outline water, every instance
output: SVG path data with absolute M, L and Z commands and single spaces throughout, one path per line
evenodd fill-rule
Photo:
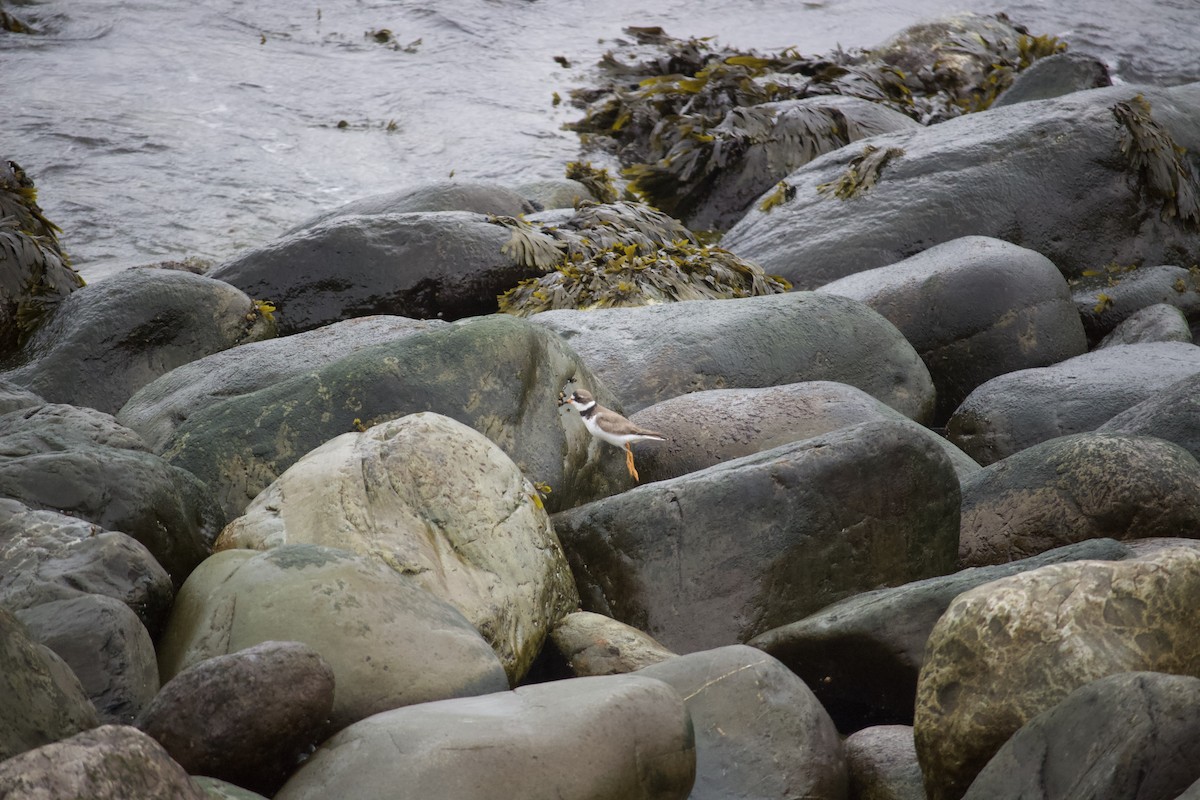
M 1099 55 L 1125 81 L 1171 85 L 1200 79 L 1200 0 L 1017 2 L 881 0 L 660 0 L 458 0 L 451 2 L 320 0 L 309 5 L 287 1 L 119 2 L 3 3 L 6 10 L 43 30 L 39 37 L 0 33 L 0 156 L 18 161 L 37 182 L 46 214 L 64 229 L 63 242 L 89 281 L 139 263 L 192 256 L 219 261 L 265 242 L 308 217 L 358 197 L 450 176 L 515 183 L 562 175 L 564 163 L 579 157 L 577 138 L 560 127 L 579 113 L 565 104 L 554 108 L 551 97 L 590 82 L 591 67 L 627 25 L 660 25 L 675 36 L 709 36 L 736 47 L 775 50 L 794 45 L 805 53 L 873 45 L 915 21 L 955 11 L 1004 12 L 1035 32 L 1067 38 L 1074 50 Z M 391 30 L 392 41 L 380 44 L 369 32 Z

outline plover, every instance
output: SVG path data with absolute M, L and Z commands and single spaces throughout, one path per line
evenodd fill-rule
M 597 439 L 625 448 L 627 467 L 635 481 L 640 479 L 635 467 L 630 444 L 634 442 L 647 441 L 665 441 L 665 437 L 659 433 L 639 427 L 615 411 L 599 405 L 587 390 L 577 389 L 560 401 L 560 405 L 570 405 L 578 411 L 588 431 Z

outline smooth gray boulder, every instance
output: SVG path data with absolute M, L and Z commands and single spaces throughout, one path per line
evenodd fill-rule
M 800 167 L 785 180 L 795 197 L 765 212 L 755 207 L 723 237 L 721 246 L 792 282 L 796 289 L 811 289 L 850 274 L 899 261 L 931 246 L 963 236 L 980 235 L 1003 239 L 1044 254 L 1069 278 L 1109 263 L 1194 263 L 1200 255 L 1200 228 L 1191 194 L 1180 191 L 1180 208 L 1175 209 L 1171 180 L 1193 181 L 1169 148 L 1153 150 L 1154 133 L 1164 132 L 1189 153 L 1200 152 L 1200 82 L 1171 88 L 1122 85 L 968 114 L 920 129 L 872 137 L 870 143 L 846 146 Z M 840 180 L 869 185 L 861 194 L 843 200 L 834 189 Z M 1149 150 L 1150 169 L 1143 173 L 1136 159 Z M 874 171 L 866 162 L 871 155 L 886 162 Z M 1140 109 L 1139 95 L 1149 103 L 1149 115 Z M 1138 121 L 1123 124 L 1120 114 Z
M 211 544 L 226 521 L 207 486 L 192 473 L 171 465 L 158 456 L 146 452 L 140 437 L 116 424 L 109 415 L 56 405 L 23 409 L 0 416 L 0 449 L 5 457 L 0 460 L 0 496 L 14 499 L 31 508 L 51 510 L 85 519 L 103 529 L 122 532 L 141 542 L 169 574 L 177 586 L 210 551 Z
M 335 685 L 332 667 L 313 649 L 299 642 L 268 641 L 230 654 L 207 659 L 189 667 L 166 683 L 138 720 L 137 726 L 158 741 L 190 774 L 217 777 L 271 796 L 302 760 L 323 739 L 334 704 Z
M 502 224 L 492 224 L 486 215 L 460 211 L 340 215 L 291 233 L 216 267 L 210 274 L 254 296 L 269 299 L 275 307 L 280 334 L 293 334 L 358 316 L 389 314 L 420 318 L 455 319 L 498 311 L 497 296 L 522 280 L 541 274 L 505 252 L 512 232 Z
M 1111 265 L 1101 270 L 1095 270 L 1098 274 L 1080 279 L 1072 288 L 1072 296 L 1088 337 L 1089 345 L 1095 345 L 1133 315 L 1154 305 L 1165 304 L 1179 309 L 1190 322 L 1200 321 L 1200 274 L 1179 266 L 1165 265 L 1135 267 L 1131 266 Z
M 833 722 L 812 692 L 794 673 L 765 653 L 741 644 L 676 657 L 638 671 L 637 675 L 661 680 L 674 688 L 683 698 L 695 731 L 697 774 L 689 800 L 757 800 L 761 798 L 803 797 L 807 800 L 842 800 L 846 797 L 847 771 L 841 742 Z
M 918 422 L 926 422 L 933 412 L 933 386 L 923 362 L 895 327 L 860 302 L 836 296 L 801 292 L 741 299 L 681 302 L 662 305 L 582 311 L 557 310 L 536 314 L 528 319 L 559 334 L 619 397 L 627 414 L 684 393 L 717 388 L 752 388 L 819 380 L 836 381 L 857 387 Z
M 177 366 L 240 344 L 274 336 L 274 324 L 246 294 L 222 281 L 182 272 L 136 268 L 122 271 L 81 289 L 62 301 L 46 322 L 17 354 L 21 365 L 7 372 L 4 378 L 32 390 L 49 401 L 86 406 L 113 414 L 139 389 Z
M 944 421 L 973 389 L 991 378 L 1021 369 L 1046 366 L 1087 352 L 1087 342 L 1067 284 L 1051 260 L 1034 251 L 991 237 L 967 236 L 939 244 L 897 263 L 860 272 L 822 286 L 818 292 L 850 297 L 865 303 L 895 325 L 916 350 L 929 370 L 937 393 L 935 420 Z
M 1065 797 L 1120 798 L 1177 798 L 1200 776 L 1200 678 L 1151 672 L 1126 672 L 1102 678 L 1071 692 L 1059 703 L 1026 723 L 1005 743 L 973 782 L 964 800 L 1040 800 Z
M 1040 58 L 1018 73 L 1010 86 L 993 101 L 990 108 L 996 108 L 1015 104 L 1064 96 L 1079 91 L 1112 86 L 1108 68 L 1103 61 L 1087 53 L 1065 52 Z
M 912 727 L 905 725 L 884 725 L 865 728 L 847 737 L 843 742 L 849 778 L 849 797 L 853 800 L 926 800 L 922 776 L 915 749 Z
M 688 652 L 740 642 L 858 592 L 948 573 L 956 562 L 959 516 L 958 481 L 943 450 L 901 423 L 877 422 L 857 425 L 734 460 L 674 479 L 655 483 L 554 515 L 553 523 L 573 568 L 584 609 L 604 614 L 643 630 L 676 652 Z
M 136 613 L 153 637 L 161 631 L 174 596 L 174 589 L 169 575 L 144 545 L 124 533 L 106 530 L 85 520 L 48 510 L 35 510 L 15 500 L 0 499 L 0 605 L 14 611 L 45 603 L 91 594 L 105 595 L 120 600 Z
M 325 742 L 275 796 L 275 800 L 322 800 L 339 796 L 359 800 L 412 800 L 452 796 L 459 800 L 489 800 L 500 797 L 530 800 L 683 800 L 689 796 L 697 767 L 691 720 L 678 693 L 664 682 L 632 674 L 553 681 L 480 697 L 426 703 L 382 713 L 356 723 Z
M 263 552 L 236 550 L 223 551 L 207 559 L 181 588 L 159 648 L 160 679 L 165 683 L 187 668 L 211 657 L 232 653 L 266 641 L 299 641 L 315 649 L 333 669 L 337 686 L 332 721 L 335 730 L 383 710 L 450 697 L 483 694 L 508 688 L 504 669 L 490 647 L 457 609 L 420 588 L 411 578 L 399 574 L 379 560 L 338 549 L 292 543 Z
M 35 393 L 17 384 L 0 377 L 0 414 L 6 414 L 11 411 L 45 404 L 45 400 Z
M 982 769 L 1019 728 L 1087 683 L 1122 672 L 1153 671 L 1200 677 L 1200 609 L 1194 601 L 1200 588 L 1200 551 L 1191 545 L 1157 549 L 1141 558 L 1118 562 L 1082 561 L 1048 566 L 995 581 L 968 591 L 956 598 L 932 630 L 918 684 L 913 733 L 930 800 L 959 800 Z
M 1131 547 L 1110 539 L 1095 539 L 1050 550 L 1040 555 L 1000 565 L 964 569 L 950 574 L 856 594 L 794 622 L 764 632 L 748 642 L 783 662 L 810 686 L 843 733 L 873 725 L 898 723 L 911 725 L 919 675 L 931 631 L 954 599 L 963 593 L 989 582 L 1048 565 L 1080 560 L 1120 560 L 1136 556 Z
M 668 441 L 634 446 L 638 470 L 643 483 L 673 478 L 746 455 L 868 421 L 893 421 L 905 424 L 944 449 L 960 479 L 982 468 L 972 459 L 944 438 L 861 390 L 846 384 L 829 381 L 809 381 L 770 387 L 697 391 L 665 400 L 630 415 L 631 422 L 663 434 Z
M 15 612 L 35 640 L 54 651 L 75 672 L 86 695 L 91 700 L 101 724 L 131 724 L 154 697 L 160 686 L 153 641 L 137 616 L 120 600 L 100 595 L 81 595 L 74 598 L 54 601 Z
M 1200 374 L 1186 377 L 1114 416 L 1097 428 L 1097 432 L 1106 433 L 1137 434 L 1157 437 L 1178 444 L 1200 460 Z
M 1136 311 L 1120 323 L 1100 341 L 1096 349 L 1126 344 L 1173 341 L 1193 343 L 1193 336 L 1187 318 L 1179 308 L 1167 304 L 1159 303 Z
M 577 611 L 562 617 L 551 631 L 552 642 L 575 676 L 582 677 L 628 673 L 677 656 L 647 634 L 604 615 L 583 611 Z
M 329 325 L 307 332 L 247 344 L 202 358 L 176 368 L 142 388 L 129 399 L 116 415 L 118 422 L 138 432 L 153 452 L 161 453 L 178 427 L 195 414 L 223 401 L 260 390 L 323 367 L 346 356 L 372 346 L 443 327 L 449 324 L 436 320 L 420 320 L 391 316 L 368 316 Z
M 442 180 L 407 187 L 354 200 L 315 216 L 285 232 L 287 236 L 336 218 L 351 216 L 371 216 L 402 213 L 440 211 L 459 211 L 506 216 L 518 216 L 540 210 L 520 192 L 499 184 L 481 181 Z
M 0 796 L 18 798 L 86 798 L 90 800 L 128 800 L 132 798 L 169 798 L 173 800 L 205 800 L 208 796 L 156 741 L 132 726 L 106 725 L 41 747 L 0 763 Z
M 24 752 L 95 727 L 99 724 L 96 712 L 72 670 L 51 650 L 33 640 L 24 625 L 6 609 L 0 607 L 0 696 L 5 699 L 0 705 L 0 774 L 4 774 L 4 761 Z
M 211 487 L 230 518 L 238 516 L 255 496 L 306 453 L 341 434 L 418 411 L 432 411 L 467 424 L 497 443 L 531 481 L 548 484 L 552 491 L 544 498 L 548 509 L 555 510 L 610 495 L 633 484 L 619 460 L 604 460 L 583 425 L 560 420 L 557 397 L 572 376 L 584 381 L 602 405 L 614 405 L 614 396 L 562 339 L 542 327 L 505 315 L 495 315 L 369 347 L 309 372 L 208 406 L 177 427 L 163 454 L 168 461 L 197 475 Z
M 339 547 L 379 559 L 429 592 L 459 609 L 496 650 L 513 685 L 521 680 L 540 651 L 552 624 L 578 607 L 579 599 L 566 558 L 535 488 L 496 444 L 466 425 L 428 411 L 381 423 L 361 433 L 345 433 L 305 455 L 268 487 L 221 534 L 216 548 L 265 549 L 292 542 Z
M 1200 538 L 1200 462 L 1182 447 L 1152 436 L 1092 432 L 1052 439 L 1005 458 L 962 481 L 962 519 L 959 550 L 960 565 L 969 567 L 999 564 L 1032 556 L 1059 546 L 1094 538 L 1135 539 L 1154 537 Z
M 1021 370 L 994 378 L 974 390 L 947 421 L 946 434 L 953 443 L 984 466 L 1039 443 L 1062 436 L 1095 430 L 1124 410 L 1151 397 L 1190 375 L 1200 374 L 1200 346 L 1178 342 L 1159 342 L 1109 347 L 1072 358 L 1052 366 Z

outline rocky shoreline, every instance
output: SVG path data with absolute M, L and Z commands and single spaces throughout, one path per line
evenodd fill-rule
M 1076 797 L 1200 798 L 1200 378 L 1200 85 L 1088 87 L 1097 77 L 1078 61 L 1052 56 L 987 110 L 861 136 L 767 179 L 688 185 L 697 218 L 731 220 L 717 250 L 677 222 L 574 179 L 518 187 L 450 180 L 335 210 L 206 273 L 143 267 L 76 289 L 61 258 L 21 261 L 55 269 L 30 320 L 18 283 L 3 287 L 10 348 L 0 389 L 0 796 L 24 797 L 818 798 L 836 800 Z M 642 482 L 558 400 L 573 385 L 668 440 L 632 446 Z M 520 282 L 553 309 L 520 317 L 497 312 L 499 296 Z M 725 299 L 691 299 L 663 251 Z M 555 307 L 583 279 L 600 286 L 598 308 Z M 54 235 L 13 229 L 10 239 L 48 247 Z M 763 165 L 747 151 L 725 166 Z

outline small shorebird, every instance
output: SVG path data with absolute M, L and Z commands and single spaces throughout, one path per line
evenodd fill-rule
M 588 431 L 596 438 L 625 449 L 627 466 L 630 474 L 636 482 L 640 477 L 635 468 L 630 443 L 642 441 L 665 441 L 665 437 L 658 433 L 637 426 L 621 415 L 614 411 L 599 405 L 588 391 L 579 388 L 560 401 L 560 405 L 570 405 L 578 411 Z

